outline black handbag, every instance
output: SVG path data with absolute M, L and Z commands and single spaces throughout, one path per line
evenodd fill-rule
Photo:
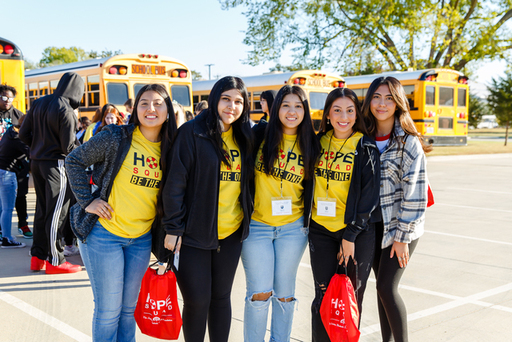
M 152 246 L 151 250 L 159 262 L 166 263 L 170 262 L 170 259 L 173 254 L 171 250 L 165 248 L 164 245 L 165 238 L 167 234 L 165 230 L 161 224 L 161 220 L 157 217 L 154 221 L 151 229 L 152 237 Z

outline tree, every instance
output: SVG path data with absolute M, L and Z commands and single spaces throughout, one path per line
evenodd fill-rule
M 25 69 L 31 70 L 40 68 L 40 64 L 27 59 L 24 59 L 25 63 Z
M 94 50 L 90 50 L 92 51 L 88 52 L 89 58 L 102 58 L 114 56 L 119 55 L 123 53 L 121 50 L 114 51 L 110 50 L 104 50 L 100 53 Z
M 469 111 L 468 116 L 469 126 L 476 128 L 480 122 L 482 118 L 483 114 L 484 115 L 489 111 L 487 107 L 480 98 L 470 93 L 469 98 Z
M 84 50 L 80 48 L 76 47 L 72 47 L 68 48 L 63 47 L 59 48 L 55 47 L 47 47 L 43 52 L 43 56 L 39 63 L 43 67 L 70 63 L 85 60 L 90 58 L 88 53 Z
M 278 62 L 285 49 L 291 49 L 294 55 L 294 63 L 299 63 L 314 69 L 330 66 L 340 71 L 370 70 L 381 64 L 388 70 L 401 70 L 440 67 L 462 70 L 472 63 L 487 59 L 503 58 L 509 55 L 512 48 L 512 33 L 505 25 L 512 16 L 512 0 L 506 0 L 442 0 L 432 1 L 410 0 L 406 1 L 358 0 L 219 0 L 225 10 L 243 5 L 248 22 L 244 43 L 252 48 L 246 62 L 252 66 L 269 61 Z
M 192 80 L 202 80 L 203 78 L 202 74 L 200 72 L 193 70 L 191 70 Z
M 497 79 L 493 78 L 491 86 L 487 87 L 490 94 L 488 97 L 488 102 L 490 107 L 495 114 L 499 124 L 506 127 L 505 146 L 507 145 L 509 128 L 512 120 L 512 71 L 507 71 L 504 77 Z

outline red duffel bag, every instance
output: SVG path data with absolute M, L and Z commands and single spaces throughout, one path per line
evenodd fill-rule
M 348 276 L 341 274 L 335 274 L 331 279 L 321 304 L 320 311 L 321 318 L 331 342 L 355 342 L 359 341 L 360 331 L 358 330 L 359 320 L 359 314 L 357 302 L 352 284 Z
M 136 308 L 134 313 L 136 322 L 142 333 L 159 339 L 172 340 L 177 340 L 182 326 L 182 321 L 177 300 L 177 291 L 175 274 L 169 270 L 162 275 L 158 275 L 155 269 L 149 267 L 146 272 L 142 280 L 141 287 Z

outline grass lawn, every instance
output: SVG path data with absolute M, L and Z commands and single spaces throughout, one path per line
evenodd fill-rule
M 504 141 L 483 141 L 468 139 L 468 143 L 467 146 L 446 146 L 434 147 L 433 151 L 427 154 L 427 156 L 457 155 L 478 154 L 510 153 L 512 153 L 512 137 L 509 135 L 507 146 L 504 146 Z
M 468 132 L 468 136 L 471 137 L 490 137 L 501 138 L 505 138 L 506 130 L 505 128 L 496 128 L 492 129 L 470 129 Z M 512 133 L 512 129 L 509 129 L 509 138 L 511 138 Z

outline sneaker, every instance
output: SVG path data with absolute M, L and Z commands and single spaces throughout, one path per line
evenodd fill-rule
M 45 260 L 42 260 L 37 257 L 33 256 L 31 259 L 31 265 L 30 269 L 33 271 L 38 271 L 45 270 Z
M 78 246 L 72 245 L 66 245 L 64 248 L 64 253 L 63 251 L 64 256 L 68 256 L 79 255 L 80 253 Z
M 32 232 L 29 228 L 28 226 L 24 226 L 20 228 L 18 228 L 19 233 L 23 235 L 25 237 L 23 238 L 31 239 L 33 237 L 33 233 Z
M 2 244 L 1 248 L 22 248 L 26 246 L 26 244 L 25 243 L 21 243 L 15 240 L 14 238 L 10 239 L 6 238 L 2 238 Z
M 46 274 L 57 274 L 70 273 L 74 273 L 78 272 L 82 270 L 82 267 L 79 265 L 75 265 L 68 262 L 64 262 L 64 263 L 58 266 L 54 266 L 46 260 Z

